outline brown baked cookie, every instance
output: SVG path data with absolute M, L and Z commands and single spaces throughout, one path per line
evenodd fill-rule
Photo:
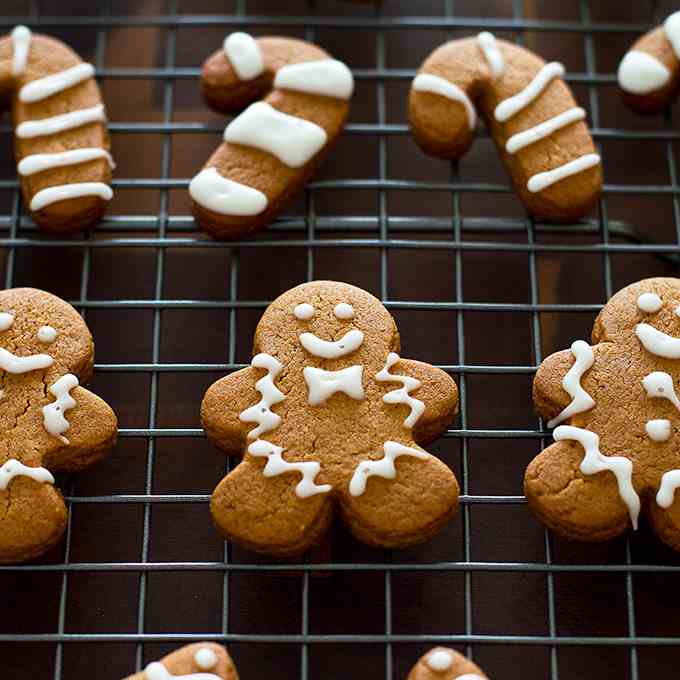
M 276 37 L 255 38 L 238 31 L 226 37 L 223 49 L 217 51 L 204 63 L 201 81 L 202 91 L 210 106 L 222 112 L 231 113 L 248 107 L 228 124 L 224 132 L 224 140 L 209 159 L 200 173 L 192 179 L 189 190 L 193 203 L 194 216 L 203 229 L 219 239 L 236 239 L 260 229 L 269 224 L 312 175 L 342 131 L 349 109 L 349 100 L 353 92 L 353 78 L 348 68 L 314 44 L 292 38 Z
M 624 103 L 637 112 L 642 113 L 658 113 L 673 101 L 677 94 L 680 83 L 680 12 L 675 12 L 666 19 L 663 25 L 650 31 L 638 39 L 624 57 L 619 66 L 617 76 L 619 85 L 622 91 Z
M 166 656 L 160 662 L 153 662 L 146 666 L 145 670 L 130 676 L 124 680 L 238 680 L 238 674 L 230 657 L 225 648 L 218 644 L 207 642 L 200 642 L 183 647 Z
M 436 534 L 456 512 L 459 488 L 453 473 L 444 463 L 420 448 L 440 435 L 456 415 L 458 400 L 456 384 L 446 373 L 425 363 L 399 358 L 399 334 L 391 315 L 374 296 L 349 284 L 318 280 L 295 287 L 277 298 L 266 310 L 256 329 L 252 365 L 212 384 L 203 400 L 201 416 L 207 436 L 228 453 L 245 455 L 242 462 L 215 488 L 211 508 L 216 527 L 227 537 L 256 551 L 283 556 L 300 554 L 321 538 L 329 525 L 336 505 L 354 536 L 368 544 L 385 547 L 402 547 L 421 542 Z
M 488 680 L 486 675 L 471 661 L 459 653 L 451 649 L 442 647 L 436 647 L 421 657 L 409 674 L 407 680 Z
M 118 422 L 111 409 L 104 401 L 78 384 L 88 380 L 92 372 L 94 347 L 90 333 L 84 321 L 72 306 L 50 293 L 28 288 L 18 288 L 0 291 L 0 563 L 17 563 L 37 557 L 56 544 L 65 530 L 67 518 L 66 504 L 55 486 L 53 473 L 77 471 L 89 467 L 103 457 L 115 443 Z
M 546 63 L 531 51 L 483 32 L 476 37 L 451 41 L 436 49 L 423 63 L 411 87 L 408 114 L 412 132 L 418 144 L 426 153 L 445 159 L 459 159 L 472 144 L 478 111 L 484 119 L 519 196 L 529 213 L 535 217 L 556 221 L 573 221 L 588 213 L 595 205 L 601 192 L 602 178 L 600 162 L 585 120 L 586 112 L 576 104 L 570 89 L 562 78 L 565 72 L 564 66 L 556 62 Z
M 69 232 L 80 230 L 90 225 L 100 217 L 113 194 L 110 185 L 113 162 L 110 155 L 105 112 L 98 86 L 94 79 L 94 66 L 83 62 L 78 55 L 62 42 L 52 37 L 32 33 L 24 26 L 17 26 L 10 35 L 0 38 L 0 111 L 11 108 L 15 135 L 15 151 L 23 198 L 33 220 L 46 231 Z
M 680 376 L 680 278 L 651 278 L 628 286 L 612 297 L 595 320 L 591 346 L 579 340 L 570 349 L 553 354 L 541 364 L 534 380 L 534 400 L 539 414 L 549 421 L 556 442 L 539 454 L 526 469 L 525 492 L 531 508 L 544 523 L 561 534 L 584 541 L 602 541 L 616 536 L 637 525 L 641 510 L 662 540 L 680 551 L 680 496 L 674 493 L 680 484 L 679 401 L 675 387 Z

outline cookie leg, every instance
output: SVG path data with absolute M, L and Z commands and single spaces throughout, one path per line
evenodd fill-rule
M 582 447 L 569 441 L 559 441 L 541 452 L 529 465 L 525 474 L 524 489 L 530 508 L 539 519 L 551 529 L 565 536 L 576 540 L 597 542 L 606 540 L 624 533 L 630 526 L 629 510 L 620 497 L 616 478 L 611 472 L 607 471 L 585 476 L 579 469 L 585 454 Z
M 255 551 L 278 556 L 291 556 L 300 554 L 319 541 L 331 522 L 333 501 L 329 493 L 319 493 L 306 497 L 299 497 L 295 492 L 302 478 L 299 472 L 292 471 L 270 477 L 264 477 L 262 463 L 247 458 L 222 480 L 213 493 L 211 507 L 213 519 L 219 531 L 227 538 Z
M 352 478 L 341 492 L 341 508 L 346 524 L 359 540 L 371 545 L 388 548 L 404 547 L 426 541 L 439 532 L 454 515 L 458 506 L 459 487 L 453 472 L 440 460 L 419 450 L 424 457 L 418 457 L 405 453 L 392 457 L 393 469 L 388 462 L 390 451 L 388 447 L 383 458 L 366 463 L 360 463 Z
M 66 527 L 67 513 L 64 501 L 59 491 L 53 485 L 40 483 L 25 477 L 20 477 L 11 482 L 7 490 L 0 492 L 0 563 L 12 564 L 31 560 L 46 552 L 58 542 Z

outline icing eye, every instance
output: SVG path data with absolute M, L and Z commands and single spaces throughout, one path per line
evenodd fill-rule
M 218 659 L 216 654 L 211 648 L 205 647 L 198 650 L 194 656 L 194 660 L 201 670 L 209 670 L 213 668 L 217 665 Z
M 50 326 L 42 326 L 37 333 L 37 339 L 42 343 L 50 344 L 54 342 L 58 334 L 56 330 Z
M 334 307 L 334 315 L 339 319 L 350 319 L 354 317 L 354 311 L 352 306 L 347 303 L 340 303 Z
M 13 324 L 14 320 L 14 316 L 10 313 L 0 312 L 0 331 L 4 331 L 9 329 Z
M 307 303 L 302 303 L 297 305 L 294 309 L 294 315 L 297 319 L 302 320 L 308 320 L 313 317 L 315 312 L 314 308 L 311 304 Z
M 653 313 L 659 311 L 662 306 L 662 302 L 659 296 L 653 293 L 642 293 L 637 300 L 637 306 L 642 312 L 649 313 Z

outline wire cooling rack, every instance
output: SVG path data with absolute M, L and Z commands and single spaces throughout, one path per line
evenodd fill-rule
M 677 272 L 680 236 L 676 149 L 679 137 L 671 115 L 641 119 L 622 108 L 615 87 L 615 66 L 633 39 L 675 8 L 648 3 L 387 1 L 380 7 L 329 1 L 141 2 L 101 3 L 4 1 L 3 32 L 18 22 L 61 37 L 95 63 L 109 111 L 116 160 L 116 194 L 108 215 L 92 233 L 67 239 L 42 236 L 22 213 L 7 122 L 1 129 L 0 222 L 4 284 L 41 286 L 70 300 L 85 315 L 97 342 L 95 390 L 112 404 L 121 418 L 120 442 L 111 458 L 90 472 L 61 481 L 71 512 L 65 543 L 36 564 L 0 568 L 0 677 L 10 680 L 119 679 L 183 643 L 203 639 L 227 643 L 243 677 L 403 679 L 418 656 L 438 642 L 470 654 L 496 680 L 668 677 L 680 654 L 680 560 L 646 532 L 602 546 L 574 545 L 552 537 L 528 513 L 520 486 L 525 465 L 549 440 L 530 403 L 530 379 L 542 357 L 589 333 L 594 316 L 614 290 L 640 277 Z M 456 470 L 462 486 L 461 512 L 441 536 L 424 546 L 404 552 L 377 552 L 356 544 L 343 529 L 301 564 L 272 563 L 223 543 L 211 527 L 207 505 L 212 490 L 226 470 L 223 456 L 203 439 L 197 408 L 208 384 L 249 362 L 252 331 L 266 304 L 288 287 L 317 277 L 355 282 L 377 294 L 396 317 L 402 332 L 403 355 L 436 363 L 456 377 L 461 397 L 461 417 L 432 450 Z M 186 199 L 188 181 L 216 144 L 226 120 L 203 105 L 196 85 L 202 61 L 234 28 L 298 36 L 317 41 L 352 67 L 358 84 L 350 124 L 332 157 L 288 213 L 258 238 L 234 244 L 211 241 L 195 230 Z M 606 185 L 597 213 L 579 225 L 550 226 L 526 220 L 484 132 L 459 166 L 424 157 L 409 137 L 404 111 L 408 84 L 421 60 L 445 39 L 489 29 L 567 64 L 569 81 L 585 107 L 603 157 Z

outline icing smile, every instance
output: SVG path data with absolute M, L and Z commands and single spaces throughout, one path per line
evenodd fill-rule
M 669 359 L 680 359 L 680 339 L 667 334 L 646 323 L 640 323 L 635 328 L 635 334 L 645 349 L 656 356 Z
M 329 341 L 321 339 L 313 333 L 309 332 L 305 332 L 299 336 L 300 343 L 308 352 L 318 357 L 326 359 L 336 359 L 351 353 L 358 349 L 362 344 L 364 339 L 364 335 L 362 331 L 354 329 L 347 332 L 343 337 L 336 341 Z

